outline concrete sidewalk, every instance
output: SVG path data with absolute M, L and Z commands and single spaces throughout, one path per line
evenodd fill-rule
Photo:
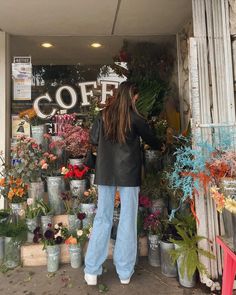
M 46 270 L 46 266 L 40 267 L 20 267 L 4 274 L 0 273 L 0 295 L 55 295 L 59 294 L 64 295 L 84 295 L 103 294 L 101 293 L 112 295 L 147 295 L 151 294 L 160 295 L 189 295 L 212 294 L 208 289 L 199 287 L 195 289 L 186 289 L 179 286 L 176 278 L 168 278 L 162 275 L 159 268 L 155 268 L 148 265 L 147 261 L 147 257 L 141 257 L 135 272 L 129 285 L 121 285 L 112 262 L 112 260 L 107 260 L 104 266 L 105 270 L 104 274 L 100 277 L 99 276 L 98 286 L 87 286 L 83 279 L 83 268 L 77 269 L 73 269 L 67 264 L 61 266 L 58 272 L 54 275 L 49 275 Z M 108 287 L 107 291 L 98 290 Z

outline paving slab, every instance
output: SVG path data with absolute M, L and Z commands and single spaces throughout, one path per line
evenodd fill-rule
M 83 268 L 77 269 L 72 269 L 69 264 L 61 265 L 57 273 L 53 274 L 48 274 L 45 266 L 29 267 L 19 267 L 5 273 L 0 273 L 0 295 L 93 295 L 97 294 L 120 295 L 155 295 L 192 295 L 213 294 L 208 289 L 201 285 L 200 285 L 193 289 L 181 288 L 176 278 L 167 278 L 161 274 L 160 268 L 152 267 L 147 263 L 147 257 L 141 257 L 135 271 L 135 272 L 129 285 L 121 285 L 113 264 L 111 260 L 107 260 L 104 265 L 104 274 L 98 278 L 98 286 L 87 286 L 83 278 Z

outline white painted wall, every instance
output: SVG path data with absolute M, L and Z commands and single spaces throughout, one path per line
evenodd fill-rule
M 9 156 L 10 146 L 9 147 L 10 139 L 10 68 L 11 60 L 10 62 L 9 34 L 0 31 L 0 151 L 3 151 L 6 158 L 10 157 Z M 3 197 L 0 197 L 0 209 L 4 207 L 4 201 Z

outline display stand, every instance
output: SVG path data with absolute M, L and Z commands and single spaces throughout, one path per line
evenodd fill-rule
M 221 237 L 216 237 L 216 239 L 217 243 L 221 246 L 224 252 L 224 257 L 223 272 L 222 291 L 221 295 L 232 295 L 233 293 L 233 288 L 234 280 L 236 272 L 236 255 L 224 241 Z

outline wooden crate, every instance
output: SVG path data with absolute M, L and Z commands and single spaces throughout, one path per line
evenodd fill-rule
M 24 267 L 25 266 L 39 266 L 46 265 L 47 263 L 46 252 L 42 250 L 43 246 L 42 244 L 29 244 L 27 243 L 21 246 L 21 261 Z M 63 244 L 59 246 L 61 250 L 60 255 L 60 262 L 63 263 L 69 263 L 70 261 L 69 255 L 68 246 L 64 244 Z M 147 246 L 147 237 L 143 237 L 139 239 L 140 255 L 141 256 L 146 256 L 148 251 Z M 112 259 L 112 256 L 114 245 L 112 240 L 110 241 L 108 258 Z M 87 245 L 87 243 L 84 248 L 84 253 L 86 253 Z M 61 220 L 58 221 L 61 222 Z

